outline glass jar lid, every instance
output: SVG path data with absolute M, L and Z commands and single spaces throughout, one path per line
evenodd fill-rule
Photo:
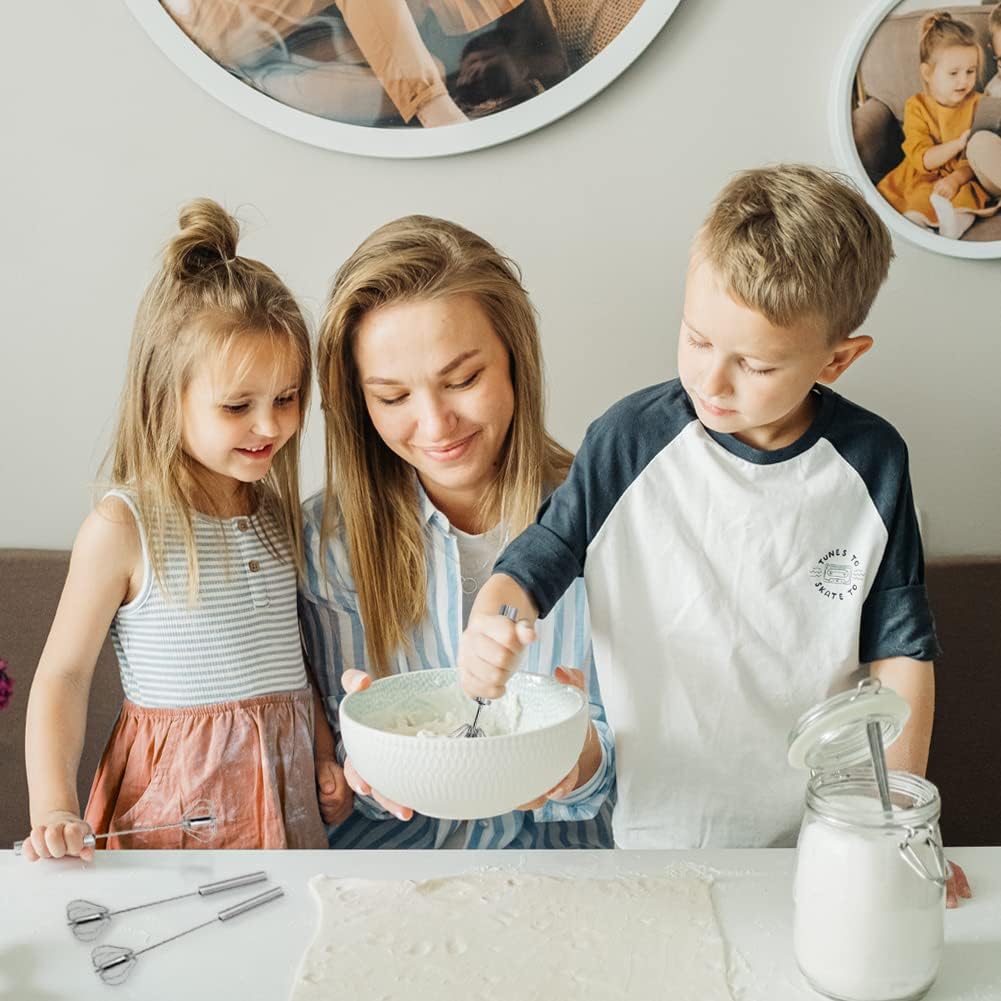
M 817 772 L 850 768 L 870 761 L 870 748 L 866 726 L 872 722 L 879 722 L 884 746 L 889 746 L 901 733 L 910 715 L 910 705 L 893 690 L 882 686 L 878 679 L 865 678 L 854 689 L 837 695 L 812 708 L 800 717 L 789 736 L 787 757 L 791 765 Z

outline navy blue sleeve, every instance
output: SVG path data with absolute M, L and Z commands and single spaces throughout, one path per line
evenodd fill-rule
M 862 478 L 889 536 L 882 560 L 862 610 L 859 659 L 863 664 L 896 656 L 922 661 L 933 660 L 939 651 L 925 585 L 923 549 L 913 501 L 906 445 L 898 433 L 887 422 L 841 399 L 839 403 L 844 410 L 829 434 L 832 444 Z
M 493 571 L 511 576 L 532 598 L 544 618 L 575 579 L 583 574 L 588 548 L 621 496 L 646 466 L 695 416 L 678 380 L 644 389 L 620 401 L 590 426 L 567 478 L 542 505 L 535 521 L 504 550 Z

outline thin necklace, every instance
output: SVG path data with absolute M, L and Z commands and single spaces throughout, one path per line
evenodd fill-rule
M 505 529 L 496 548 L 492 554 L 488 554 L 487 558 L 476 567 L 471 568 L 470 575 L 463 574 L 461 558 L 450 557 L 458 564 L 462 593 L 466 595 L 471 595 L 479 589 L 481 582 L 477 580 L 477 576 L 488 566 L 493 564 L 508 541 L 509 533 Z M 496 532 L 502 527 L 500 523 L 494 529 L 482 534 L 481 538 L 488 538 L 492 532 Z

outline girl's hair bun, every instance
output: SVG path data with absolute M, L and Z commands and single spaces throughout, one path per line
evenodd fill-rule
M 165 261 L 170 271 L 180 278 L 196 278 L 206 271 L 234 260 L 239 236 L 239 226 L 235 219 L 213 200 L 202 198 L 191 201 L 182 207 L 179 217 L 179 232 L 170 242 L 165 252 Z

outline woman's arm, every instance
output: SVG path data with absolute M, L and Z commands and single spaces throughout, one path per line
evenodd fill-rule
M 67 854 L 89 857 L 92 850 L 82 847 L 88 826 L 81 820 L 76 781 L 84 741 L 89 693 L 97 658 L 114 615 L 142 577 L 142 553 L 137 527 L 129 509 L 120 499 L 109 497 L 102 501 L 83 523 L 74 544 L 68 573 L 56 614 L 32 684 L 27 711 L 25 749 L 32 831 L 24 852 L 28 858 L 58 857 Z

